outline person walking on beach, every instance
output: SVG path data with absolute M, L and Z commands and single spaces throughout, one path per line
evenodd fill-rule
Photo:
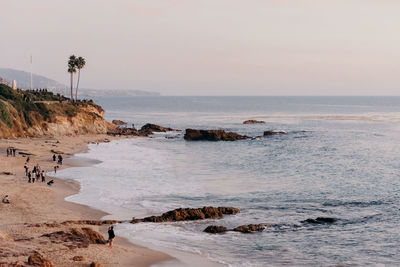
M 8 147 L 6 151 L 7 157 L 8 157 L 10 153 L 10 151 Z
M 30 161 L 30 157 L 28 156 L 26 160 L 26 164 L 27 163 Z
M 113 241 L 115 237 L 115 232 L 114 234 L 113 226 L 110 226 L 108 229 L 108 236 L 109 236 L 108 240 L 110 248 L 112 248 L 113 244 Z
M 53 154 L 53 160 L 55 163 L 56 159 L 56 154 Z
M 25 163 L 24 167 L 25 169 L 25 173 L 27 177 L 28 173 L 29 168 L 27 164 L 28 163 Z
M 42 170 L 41 173 L 41 182 L 45 182 L 45 177 L 44 170 Z
M 31 183 L 32 180 L 31 179 L 32 175 L 30 170 L 27 175 L 28 177 L 28 183 Z

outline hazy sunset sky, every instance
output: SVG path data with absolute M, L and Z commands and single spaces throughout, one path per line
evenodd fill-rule
M 2 0 L 0 22 L 0 67 L 29 70 L 29 58 L 32 53 L 34 60 L 33 71 L 68 85 L 69 79 L 66 64 L 68 56 L 72 54 L 85 57 L 88 65 L 82 72 L 81 86 L 88 88 L 113 88 L 157 91 L 164 95 L 400 95 L 400 0 L 200 0 L 67 0 Z

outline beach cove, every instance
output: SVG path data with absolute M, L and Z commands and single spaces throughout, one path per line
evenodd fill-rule
M 23 167 L 26 160 L 26 156 L 19 155 L 18 152 L 31 153 L 30 158 L 31 165 L 39 163 L 45 171 L 51 172 L 55 163 L 51 159 L 53 154 L 51 150 L 62 152 L 66 160 L 60 169 L 74 166 L 74 164 L 68 164 L 68 156 L 78 152 L 83 152 L 87 150 L 87 144 L 91 142 L 99 142 L 113 138 L 105 135 L 87 135 L 81 136 L 56 138 L 48 137 L 34 138 L 0 139 L 0 196 L 9 195 L 10 204 L 1 203 L 0 215 L 0 262 L 27 262 L 28 257 L 36 250 L 57 266 L 88 266 L 92 261 L 107 266 L 149 266 L 156 263 L 173 259 L 168 255 L 129 243 L 123 238 L 117 237 L 114 247 L 110 249 L 107 245 L 90 244 L 88 248 L 76 248 L 70 249 L 60 244 L 53 243 L 40 236 L 49 233 L 62 230 L 66 231 L 71 226 L 65 226 L 60 228 L 34 227 L 28 227 L 32 224 L 58 222 L 69 220 L 98 220 L 106 214 L 100 210 L 96 210 L 86 206 L 65 201 L 64 198 L 79 192 L 79 184 L 71 180 L 62 180 L 48 177 L 46 181 L 54 179 L 55 183 L 50 187 L 43 183 L 39 182 L 32 184 L 27 183 Z M 17 151 L 17 157 L 6 157 L 6 147 L 15 147 Z M 95 230 L 106 236 L 106 227 L 89 226 Z M 72 259 L 76 256 L 83 256 L 84 260 L 79 262 Z M 11 173 L 7 175 L 2 172 Z

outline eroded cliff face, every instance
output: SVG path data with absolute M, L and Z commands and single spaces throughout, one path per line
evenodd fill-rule
M 73 105 L 69 103 L 59 103 L 55 102 L 49 103 L 44 103 L 48 112 L 45 114 L 35 111 L 26 112 L 22 114 L 12 105 L 6 101 L 0 100 L 3 106 L 3 110 L 7 111 L 7 118 L 6 122 L 0 120 L 0 138 L 31 137 L 47 135 L 56 136 L 91 134 L 104 134 L 116 128 L 116 126 L 108 122 L 103 118 L 104 112 L 101 107 L 95 105 Z

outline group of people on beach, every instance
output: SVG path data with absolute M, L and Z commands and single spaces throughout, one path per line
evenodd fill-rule
M 15 157 L 16 155 L 16 149 L 11 147 L 6 149 L 6 153 L 7 157 L 11 156 Z
M 28 179 L 28 183 L 35 183 L 35 181 L 40 182 L 38 181 L 45 182 L 45 171 L 42 169 L 41 168 L 39 164 L 37 164 L 33 167 L 32 171 L 28 169 L 30 168 L 29 167 L 28 162 L 26 162 L 24 167 L 25 169 L 25 173 Z

